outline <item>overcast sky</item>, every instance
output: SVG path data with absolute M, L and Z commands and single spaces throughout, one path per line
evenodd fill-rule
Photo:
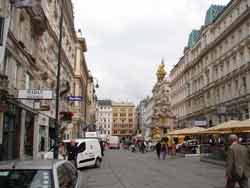
M 188 40 L 188 36 L 192 29 L 199 29 L 204 22 L 206 11 L 211 4 L 227 4 L 230 0 L 176 0 L 172 1 L 168 0 L 73 0 L 75 12 L 75 25 L 76 29 L 81 29 L 84 37 L 86 38 L 88 49 L 86 56 L 88 66 L 93 74 L 99 81 L 98 99 L 109 99 L 123 101 L 131 101 L 137 103 L 146 96 L 151 94 L 152 88 L 156 81 L 155 73 L 162 57 L 164 58 L 168 73 L 174 65 L 183 54 L 183 50 L 186 45 Z

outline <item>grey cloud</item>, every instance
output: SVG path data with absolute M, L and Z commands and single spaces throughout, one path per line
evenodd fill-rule
M 186 0 L 180 11 L 176 3 L 171 6 L 166 6 L 172 2 L 165 3 L 166 15 L 162 12 L 156 15 L 154 12 L 149 12 L 144 16 L 131 12 L 131 17 L 129 17 L 130 13 L 129 8 L 127 11 L 127 18 L 123 20 L 123 14 L 120 20 L 116 18 L 116 22 L 110 19 L 110 26 L 105 18 L 103 24 L 102 14 L 98 15 L 98 11 L 92 21 L 90 14 L 85 20 L 84 15 L 84 11 L 80 12 L 76 10 L 76 19 L 79 15 L 78 26 L 82 25 L 88 45 L 87 60 L 88 65 L 95 76 L 98 77 L 100 84 L 100 89 L 98 89 L 98 94 L 99 98 L 110 98 L 116 100 L 129 100 L 137 103 L 142 97 L 150 94 L 154 83 L 156 82 L 156 78 L 155 74 L 157 66 L 160 62 L 162 57 L 164 57 L 169 71 L 182 55 L 184 46 L 187 45 L 188 35 L 193 28 L 199 28 L 203 23 L 205 12 L 210 4 L 217 1 L 195 0 Z M 168 11 L 169 7 L 177 9 L 175 15 L 173 10 Z M 92 2 L 87 0 L 83 6 L 88 6 L 87 2 Z M 119 14 L 119 10 L 114 13 Z M 179 3 L 184 1 L 178 0 Z M 116 24 L 115 28 L 112 24 Z

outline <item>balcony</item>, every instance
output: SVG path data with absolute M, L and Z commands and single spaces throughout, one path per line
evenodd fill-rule
M 28 14 L 29 13 L 31 17 L 31 21 L 34 32 L 35 33 L 39 36 L 40 36 L 46 31 L 47 27 L 46 16 L 43 9 L 41 2 L 41 0 L 35 0 L 34 3 L 34 4 L 31 9 L 30 7 L 28 10 Z

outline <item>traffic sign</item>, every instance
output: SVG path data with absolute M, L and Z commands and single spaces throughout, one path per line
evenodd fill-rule
M 19 90 L 18 93 L 18 99 L 23 99 L 36 100 L 34 99 L 39 100 L 52 100 L 53 96 L 53 91 L 51 90 L 37 90 L 29 89 L 27 90 Z
M 69 101 L 83 101 L 83 96 L 69 96 L 67 97 Z

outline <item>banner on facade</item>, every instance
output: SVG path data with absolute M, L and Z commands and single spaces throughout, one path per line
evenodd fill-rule
M 32 7 L 32 1 L 34 0 L 15 0 L 15 4 L 14 2 L 15 6 L 15 7 L 20 8 Z

